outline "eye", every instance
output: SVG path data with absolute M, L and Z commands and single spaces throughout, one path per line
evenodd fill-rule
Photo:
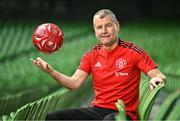
M 101 29 L 103 27 L 101 26 L 97 26 L 96 29 Z
M 110 23 L 105 26 L 109 27 L 112 27 L 113 25 Z

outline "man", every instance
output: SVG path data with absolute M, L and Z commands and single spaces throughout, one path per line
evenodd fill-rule
M 124 101 L 126 108 L 126 112 L 129 119 L 136 120 L 138 119 L 137 106 L 138 106 L 140 77 L 142 71 L 151 78 L 150 81 L 150 88 L 152 89 L 156 87 L 158 83 L 163 83 L 166 77 L 158 70 L 157 66 L 146 52 L 137 46 L 130 42 L 124 41 L 118 38 L 119 28 L 119 24 L 117 20 L 115 15 L 110 10 L 104 9 L 97 12 L 94 16 L 93 20 L 93 24 L 96 36 L 100 43 L 82 56 L 79 67 L 71 77 L 65 75 L 55 70 L 46 62 L 40 58 L 33 60 L 34 64 L 54 78 L 59 83 L 64 86 L 73 91 L 79 89 L 87 78 L 90 73 L 92 73 L 93 82 L 95 97 L 90 107 L 71 109 L 57 111 L 51 113 L 47 115 L 46 120 L 66 120 L 64 119 L 73 120 L 114 120 L 114 117 L 117 113 L 117 108 L 115 105 L 118 99 L 122 99 Z

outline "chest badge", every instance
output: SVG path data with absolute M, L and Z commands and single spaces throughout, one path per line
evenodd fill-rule
M 127 63 L 125 59 L 121 58 L 119 58 L 116 62 L 116 67 L 119 69 L 124 69 Z

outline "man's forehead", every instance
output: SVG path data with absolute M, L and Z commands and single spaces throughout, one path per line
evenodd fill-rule
M 112 22 L 113 20 L 111 16 L 107 15 L 108 16 L 104 16 L 103 18 L 99 16 L 95 17 L 94 19 L 94 23 L 96 22 L 100 22 L 99 21 L 101 22 L 104 21 L 108 21 Z
M 106 14 L 99 14 L 101 15 L 96 15 L 95 14 L 94 19 L 101 19 L 109 17 L 108 18 L 110 17 L 111 18 L 113 17 L 109 14 L 104 15 Z
M 93 23 L 96 24 L 97 24 L 97 21 L 99 23 L 108 22 L 112 23 L 113 21 L 112 17 L 110 16 L 106 16 L 102 18 L 98 16 L 96 18 L 95 16 Z

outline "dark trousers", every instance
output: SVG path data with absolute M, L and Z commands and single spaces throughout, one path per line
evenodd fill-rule
M 69 109 L 61 110 L 50 113 L 47 114 L 46 119 L 47 120 L 100 120 L 109 121 L 113 121 L 115 120 L 115 116 L 117 113 L 117 111 L 109 109 L 96 107 L 85 107 L 83 108 L 79 108 Z

